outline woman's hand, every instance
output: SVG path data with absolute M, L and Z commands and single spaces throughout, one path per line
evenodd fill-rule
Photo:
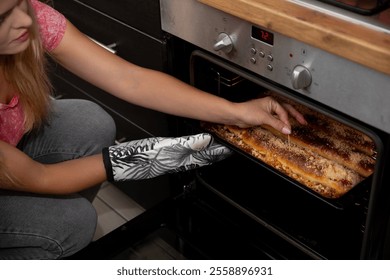
M 265 124 L 269 125 L 273 127 L 279 131 L 285 134 L 291 134 L 291 126 L 289 120 L 289 115 L 297 120 L 300 124 L 305 124 L 307 123 L 302 114 L 297 111 L 294 107 L 289 104 L 284 103 L 282 104 L 278 102 L 271 97 L 265 97 L 263 98 L 255 99 L 245 102 L 236 104 L 239 115 L 241 118 L 236 125 L 243 128 Z

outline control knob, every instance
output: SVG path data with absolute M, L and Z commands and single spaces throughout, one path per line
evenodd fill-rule
M 302 89 L 306 88 L 311 85 L 312 81 L 312 77 L 310 71 L 305 67 L 301 65 L 297 65 L 293 70 L 292 75 L 292 85 L 294 89 Z
M 225 53 L 229 53 L 233 50 L 234 44 L 233 46 L 233 41 L 229 35 L 225 33 L 220 33 L 217 38 L 217 42 L 215 43 L 213 47 L 215 51 L 219 51 L 221 50 L 225 52 Z

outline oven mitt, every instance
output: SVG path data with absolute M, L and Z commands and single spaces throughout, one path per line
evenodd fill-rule
M 130 180 L 137 180 L 153 178 L 167 173 L 171 173 L 189 170 L 214 163 L 223 159 L 231 155 L 232 151 L 223 145 L 216 143 L 211 135 L 206 133 L 201 134 L 186 136 L 175 138 L 157 137 L 131 141 L 108 147 L 103 149 L 103 158 L 108 180 L 112 182 L 116 182 Z

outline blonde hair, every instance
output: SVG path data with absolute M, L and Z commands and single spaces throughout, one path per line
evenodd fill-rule
M 25 133 L 39 128 L 44 124 L 48 116 L 50 109 L 49 102 L 50 104 L 51 85 L 46 71 L 47 61 L 45 52 L 43 48 L 39 32 L 39 27 L 29 0 L 26 0 L 28 7 L 28 13 L 31 17 L 33 21 L 30 30 L 30 36 L 31 40 L 30 44 L 26 50 L 20 53 L 13 55 L 0 55 L 0 61 L 1 69 L 7 82 L 17 90 L 19 95 L 19 99 L 24 111 L 24 123 Z M 0 187 L 17 185 L 17 180 L 6 169 L 3 156 L 0 152 Z
M 20 53 L 13 55 L 0 55 L 0 61 L 5 78 L 18 92 L 20 101 L 24 111 L 25 118 L 24 122 L 25 126 L 25 131 L 28 132 L 34 129 L 41 127 L 48 115 L 51 89 L 51 85 L 48 78 L 46 69 L 47 61 L 45 53 L 42 44 L 39 32 L 39 27 L 29 0 L 27 0 L 28 9 L 28 13 L 31 17 L 33 21 L 30 30 L 30 34 L 31 42 L 27 49 Z

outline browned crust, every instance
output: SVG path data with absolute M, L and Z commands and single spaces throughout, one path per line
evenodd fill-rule
M 273 133 L 261 127 L 247 129 L 243 129 L 233 126 L 227 126 L 207 123 L 203 123 L 203 127 L 207 130 L 226 140 L 228 142 L 286 175 L 292 178 L 326 198 L 339 198 L 364 179 L 356 172 L 338 163 L 328 159 L 304 147 L 300 146 L 293 142 L 289 143 L 288 139 L 276 137 Z
M 289 137 L 291 139 L 287 139 L 287 135 L 281 133 L 275 129 L 269 126 L 262 126 L 280 138 L 286 139 L 299 146 L 304 147 L 324 157 L 332 160 L 350 169 L 355 171 L 365 178 L 372 174 L 375 167 L 375 160 L 373 157 L 354 149 L 338 138 L 324 132 L 325 131 L 313 129 L 310 125 L 304 126 L 292 121 L 292 132 Z
M 331 139 L 335 139 L 344 146 L 347 146 L 350 151 L 352 146 L 357 151 L 372 157 L 376 154 L 376 147 L 374 141 L 366 134 L 354 128 L 345 125 L 332 118 L 326 116 L 303 105 L 286 98 L 278 95 L 271 91 L 264 93 L 272 97 L 281 103 L 287 103 L 291 105 L 302 114 L 303 114 L 308 123 L 308 126 L 301 126 L 291 117 L 290 121 L 294 127 L 298 138 L 299 138 L 304 134 L 315 133 L 321 137 L 331 136 Z

